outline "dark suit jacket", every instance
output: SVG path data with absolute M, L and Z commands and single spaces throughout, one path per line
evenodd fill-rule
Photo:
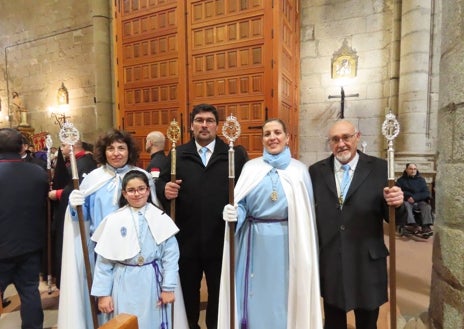
M 0 193 L 0 259 L 4 259 L 37 251 L 43 248 L 45 239 L 44 220 L 46 217 L 47 194 L 49 186 L 47 172 L 37 165 L 22 161 L 20 155 L 15 153 L 4 153 L 0 155 L 0 180 L 1 184 Z
M 383 228 L 383 220 L 388 220 L 388 207 L 383 197 L 383 187 L 388 186 L 387 167 L 387 161 L 358 152 L 359 158 L 342 210 L 339 205 L 334 174 L 334 155 L 312 165 L 309 170 L 314 190 L 317 225 L 318 229 L 320 252 L 320 269 L 321 293 L 325 302 L 347 311 L 358 308 L 370 310 L 375 309 L 387 301 L 387 267 L 386 262 L 388 251 L 384 243 Z M 401 216 L 405 216 L 404 207 L 401 207 Z
M 149 174 L 150 173 L 152 168 L 157 168 L 161 170 L 161 169 L 166 167 L 167 165 L 168 167 L 168 160 L 163 150 L 161 150 L 151 155 L 151 159 L 149 164 L 146 170 Z
M 176 208 L 175 221 L 180 230 L 176 237 L 179 244 L 181 258 L 208 259 L 222 260 L 222 254 L 224 235 L 224 221 L 222 217 L 223 208 L 228 202 L 228 154 L 229 146 L 220 139 L 216 138 L 215 149 L 206 167 L 204 166 L 198 153 L 194 140 L 177 147 L 176 174 L 177 179 L 182 179 L 179 195 L 175 202 Z M 157 196 L 162 202 L 165 209 L 169 208 L 169 202 L 164 195 L 164 189 L 166 182 L 170 181 L 170 162 L 171 156 L 169 155 L 169 165 L 161 170 L 160 177 L 156 184 Z M 235 152 L 235 175 L 237 180 L 247 159 L 247 155 L 242 147 Z

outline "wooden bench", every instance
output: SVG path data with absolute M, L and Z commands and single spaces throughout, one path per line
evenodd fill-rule
M 128 314 L 120 314 L 114 318 L 106 323 L 99 327 L 99 329 L 139 329 L 137 318 L 136 316 Z

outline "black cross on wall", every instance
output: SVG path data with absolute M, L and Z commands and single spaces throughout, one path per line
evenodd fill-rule
M 341 100 L 341 107 L 339 117 L 341 119 L 345 118 L 344 117 L 344 108 L 345 98 L 348 97 L 359 97 L 359 93 L 345 95 L 345 92 L 343 86 L 341 88 L 341 92 L 340 96 L 336 95 L 330 95 L 329 94 L 328 99 L 336 98 L 340 98 Z

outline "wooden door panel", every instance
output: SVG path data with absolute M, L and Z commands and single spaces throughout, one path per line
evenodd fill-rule
M 117 38 L 116 46 L 118 73 L 117 77 L 118 85 L 118 118 L 117 122 L 120 127 L 132 133 L 140 149 L 144 150 L 146 134 L 157 129 L 165 134 L 172 119 L 177 118 L 185 111 L 186 98 L 186 85 L 185 16 L 185 3 L 174 0 L 119 0 L 115 9 Z M 149 160 L 149 153 L 141 152 L 141 166 L 145 166 Z M 166 143 L 166 150 L 170 148 L 170 143 Z
M 274 100 L 274 104 L 278 110 L 276 112 L 277 116 L 286 122 L 290 137 L 289 145 L 294 157 L 298 159 L 298 118 L 299 92 L 298 88 L 299 76 L 299 17 L 298 0 L 282 0 L 274 3 L 274 32 L 274 47 L 275 73 L 274 78 L 276 82 L 277 96 Z
M 262 154 L 261 132 L 260 128 L 266 116 L 265 107 L 271 96 L 270 87 L 271 74 L 270 69 L 272 64 L 270 58 L 266 63 L 264 54 L 270 55 L 266 40 L 270 41 L 271 33 L 265 33 L 266 19 L 264 13 L 265 6 L 264 1 L 225 1 L 189 1 L 190 14 L 187 21 L 187 28 L 191 34 L 188 50 L 192 57 L 192 63 L 189 76 L 191 89 L 189 95 L 189 100 L 192 104 L 211 103 L 217 107 L 222 122 L 230 113 L 236 116 L 241 125 L 241 135 L 236 143 L 244 146 L 252 158 Z
M 298 127 L 297 113 L 298 93 L 299 29 L 298 0 L 282 0 L 276 1 L 258 0 L 115 0 L 115 18 L 117 65 L 117 101 L 118 105 L 117 120 L 120 127 L 132 132 L 140 146 L 144 146 L 146 134 L 153 130 L 166 131 L 171 120 L 175 118 L 182 125 L 183 143 L 189 139 L 189 114 L 194 105 L 201 103 L 210 103 L 217 107 L 222 122 L 230 113 L 237 117 L 241 125 L 242 133 L 237 143 L 246 147 L 251 157 L 262 155 L 261 126 L 267 118 L 278 117 L 286 121 L 292 138 L 292 142 L 296 142 Z M 149 155 L 142 153 L 142 164 L 146 164 Z M 296 155 L 296 145 L 292 144 L 292 149 Z

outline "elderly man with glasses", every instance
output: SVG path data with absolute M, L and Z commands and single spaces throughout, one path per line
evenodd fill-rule
M 332 152 L 331 156 L 314 164 L 309 169 L 314 189 L 316 219 L 319 237 L 321 294 L 324 300 L 325 329 L 347 329 L 346 311 L 354 310 L 357 329 L 375 329 L 380 306 L 387 301 L 387 261 L 388 251 L 384 243 L 383 230 L 383 221 L 388 219 L 389 206 L 396 206 L 398 222 L 405 220 L 406 211 L 403 205 L 403 193 L 399 187 L 388 188 L 387 164 L 385 160 L 364 154 L 357 149 L 360 133 L 351 122 L 343 119 L 334 123 L 329 130 L 328 142 Z

